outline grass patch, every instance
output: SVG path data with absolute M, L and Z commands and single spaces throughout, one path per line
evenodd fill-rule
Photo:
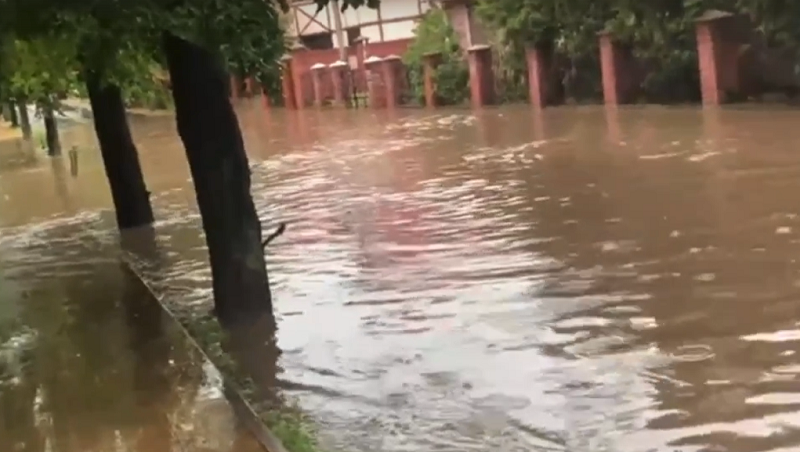
M 39 149 L 47 149 L 47 144 L 46 131 L 39 129 L 33 131 L 32 138 L 32 142 L 38 145 Z
M 242 371 L 232 357 L 224 349 L 223 345 L 227 339 L 227 335 L 215 318 L 209 315 L 199 316 L 195 313 L 185 310 L 173 311 L 178 319 L 202 348 L 229 383 L 233 385 L 253 408 L 258 416 L 265 424 L 281 441 L 289 452 L 321 452 L 313 423 L 294 402 L 282 399 L 280 406 L 276 407 L 274 403 L 268 404 L 257 395 L 256 386 L 251 378 Z

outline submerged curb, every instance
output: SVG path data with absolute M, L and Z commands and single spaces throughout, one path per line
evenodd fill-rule
M 252 407 L 243 397 L 237 388 L 229 382 L 221 371 L 224 395 L 239 419 L 258 442 L 267 452 L 289 452 L 281 441 L 263 422 Z M 173 313 L 155 293 L 151 285 L 136 272 L 131 264 L 123 255 L 121 259 L 128 271 L 145 287 L 152 298 L 158 303 L 162 310 L 177 326 L 183 333 L 190 344 L 200 352 L 201 356 L 213 365 L 217 367 L 195 339 Z

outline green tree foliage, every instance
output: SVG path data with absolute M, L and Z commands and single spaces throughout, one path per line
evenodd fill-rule
M 750 15 L 767 45 L 791 49 L 796 55 L 800 42 L 800 3 L 786 0 L 617 0 L 601 2 L 586 0 L 564 0 L 556 2 L 545 0 L 479 0 L 477 10 L 479 18 L 499 37 L 498 41 L 512 50 L 509 54 L 523 58 L 521 50 L 524 46 L 544 42 L 554 43 L 568 96 L 581 97 L 596 97 L 600 96 L 597 33 L 607 29 L 619 41 L 630 44 L 636 56 L 647 65 L 649 75 L 644 79 L 642 88 L 649 100 L 683 100 L 697 97 L 697 60 L 694 29 L 695 20 L 706 11 L 716 9 L 734 13 L 744 13 Z M 516 68 L 525 67 L 513 59 L 508 64 Z
M 420 103 L 424 101 L 424 78 L 423 61 L 426 54 L 437 53 L 441 55 L 441 61 L 436 70 L 435 79 L 437 95 L 439 103 L 445 105 L 457 104 L 463 102 L 468 94 L 469 74 L 464 59 L 464 54 L 459 45 L 459 37 L 449 22 L 445 13 L 439 9 L 431 9 L 417 25 L 414 32 L 414 39 L 403 57 L 404 63 L 408 69 L 413 98 Z

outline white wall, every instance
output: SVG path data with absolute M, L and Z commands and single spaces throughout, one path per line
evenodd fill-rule
M 372 42 L 388 41 L 413 37 L 413 31 L 418 17 L 430 8 L 430 0 L 382 0 L 380 11 L 367 8 L 349 9 L 341 15 L 343 28 L 361 26 L 361 36 L 368 38 Z M 306 35 L 333 31 L 334 25 L 332 7 L 328 6 L 314 16 L 322 25 L 311 20 L 303 12 L 313 17 L 317 7 L 315 3 L 293 5 L 296 10 L 292 13 L 297 17 L 296 21 L 289 18 L 291 23 L 286 32 L 291 36 L 295 36 L 299 33 Z M 397 21 L 389 23 L 378 24 L 379 18 L 383 21 Z M 334 45 L 339 45 L 334 35 Z M 384 30 L 381 36 L 381 26 Z

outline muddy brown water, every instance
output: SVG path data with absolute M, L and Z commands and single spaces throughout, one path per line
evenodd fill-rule
M 239 108 L 254 175 L 254 198 L 267 227 L 279 220 L 291 223 L 287 232 L 269 248 L 269 267 L 280 324 L 279 384 L 319 423 L 325 445 L 343 451 L 783 451 L 800 449 L 800 173 L 800 111 L 765 109 L 719 111 L 655 108 L 608 110 L 596 107 L 553 109 L 539 115 L 524 108 L 489 109 L 475 115 L 468 111 L 330 112 L 264 112 L 247 103 Z M 102 249 L 115 247 L 107 187 L 90 128 L 75 127 L 65 139 L 81 146 L 79 175 L 73 178 L 65 164 L 13 149 L 0 152 L 0 258 L 7 273 L 32 265 L 54 280 L 69 278 L 69 270 L 45 262 L 84 259 L 69 243 L 85 240 Z M 157 272 L 140 268 L 164 296 L 180 309 L 207 310 L 210 294 L 209 275 L 187 164 L 170 118 L 150 117 L 132 120 L 147 180 L 157 210 L 159 240 L 166 261 Z M 102 284 L 88 284 L 83 290 L 102 293 Z M 46 238 L 48 246 L 30 247 Z

